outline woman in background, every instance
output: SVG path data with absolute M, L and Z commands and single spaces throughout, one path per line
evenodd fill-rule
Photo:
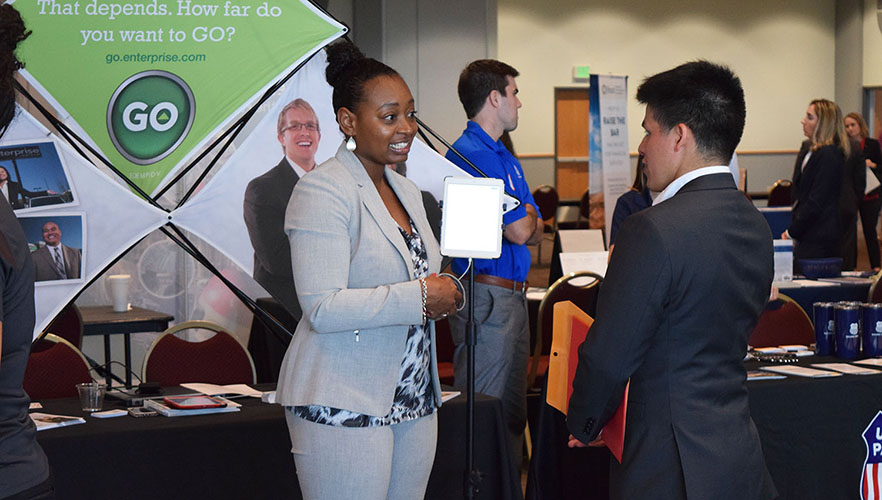
M 285 227 L 291 244 L 292 270 L 303 315 L 283 362 L 277 391 L 279 403 L 285 406 L 297 475 L 305 499 L 423 499 L 435 453 L 437 431 L 436 412 L 441 396 L 436 364 L 434 320 L 454 313 L 461 296 L 452 280 L 436 276 L 440 263 L 440 251 L 428 222 L 418 187 L 386 166 L 406 161 L 417 128 L 413 98 L 404 80 L 385 64 L 365 57 L 348 41 L 329 46 L 326 76 L 333 89 L 333 104 L 339 126 L 346 137 L 335 156 L 303 177 L 296 185 L 287 209 Z
M 609 245 L 609 254 L 611 255 L 615 242 L 615 238 L 621 225 L 628 216 L 651 206 L 653 199 L 647 186 L 644 170 L 643 155 L 639 155 L 637 161 L 635 178 L 631 188 L 617 199 L 613 215 L 611 220 Z
M 842 179 L 846 158 L 850 152 L 849 141 L 844 130 L 841 112 L 836 104 L 826 99 L 816 99 L 810 103 L 802 122 L 803 131 L 807 139 L 802 145 L 795 164 L 793 178 L 794 200 L 791 225 L 780 237 L 794 240 L 794 259 L 833 257 L 840 255 L 841 217 L 839 208 Z
M 26 208 L 26 201 L 34 197 L 45 196 L 56 193 L 50 190 L 40 191 L 30 191 L 26 189 L 19 183 L 10 180 L 8 170 L 4 167 L 0 166 L 0 192 L 14 209 Z
M 882 187 L 878 186 L 864 195 L 859 206 L 861 222 L 868 250 L 869 261 L 874 272 L 878 272 L 882 266 L 882 259 L 880 259 L 880 248 L 876 228 L 882 204 Z M 852 112 L 847 115 L 844 120 L 845 131 L 853 143 L 857 142 L 857 146 L 863 154 L 865 164 L 880 182 L 882 182 L 882 172 L 878 167 L 882 160 L 882 150 L 878 141 L 870 137 L 866 123 L 859 113 Z

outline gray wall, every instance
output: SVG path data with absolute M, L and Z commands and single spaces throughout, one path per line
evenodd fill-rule
M 330 0 L 328 11 L 332 14 L 351 12 L 352 39 L 368 55 L 383 61 L 397 70 L 407 82 L 416 100 L 418 114 L 423 121 L 451 142 L 457 138 L 465 126 L 466 118 L 456 94 L 458 76 L 464 66 L 474 59 L 496 57 L 497 25 L 496 0 L 448 0 L 441 2 L 428 0 Z M 441 144 L 435 144 L 443 151 Z
M 738 157 L 739 167 L 747 168 L 747 191 L 753 193 L 764 192 L 777 180 L 782 178 L 791 179 L 796 153 L 768 153 L 748 154 L 740 153 Z M 543 184 L 555 185 L 554 161 L 552 157 L 529 157 L 520 159 L 528 184 L 533 188 Z M 631 157 L 632 179 L 636 168 L 636 157 Z
M 853 111 L 861 114 L 862 108 L 863 52 L 863 5 L 861 0 L 837 0 L 836 6 L 835 57 L 835 100 L 845 114 Z

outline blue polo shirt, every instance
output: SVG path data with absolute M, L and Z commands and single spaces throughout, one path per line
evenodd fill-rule
M 540 213 L 525 180 L 520 163 L 505 147 L 501 141 L 494 142 L 484 130 L 475 121 L 469 121 L 462 135 L 454 142 L 452 146 L 490 177 L 503 179 L 506 191 L 517 197 L 522 202 L 519 207 L 503 215 L 503 224 L 510 224 L 526 216 L 525 204 L 529 203 Z M 526 245 L 516 245 L 503 237 L 501 254 L 498 259 L 475 259 L 476 274 L 487 274 L 515 281 L 525 281 L 531 264 L 531 255 Z M 452 151 L 447 151 L 446 158 L 473 176 L 482 176 L 469 166 Z M 455 273 L 460 274 L 464 272 L 468 263 L 468 259 L 454 259 L 452 266 Z

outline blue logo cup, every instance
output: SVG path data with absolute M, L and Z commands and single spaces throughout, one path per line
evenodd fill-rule
M 857 358 L 860 352 L 860 308 L 855 305 L 851 305 L 837 304 L 834 309 L 834 317 L 836 337 L 836 356 L 843 359 L 853 360 Z
M 862 305 L 862 343 L 865 356 L 870 357 L 877 357 L 882 356 L 882 304 L 872 303 Z
M 834 311 L 834 304 L 827 302 L 815 302 L 813 305 L 814 327 L 815 333 L 816 354 L 822 356 L 834 355 L 835 344 Z

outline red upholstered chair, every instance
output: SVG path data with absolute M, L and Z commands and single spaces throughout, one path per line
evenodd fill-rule
M 66 340 L 53 334 L 47 334 L 35 344 L 43 344 L 43 349 L 39 351 L 32 351 L 28 360 L 23 383 L 24 388 L 32 400 L 73 397 L 79 397 L 75 384 L 92 382 L 89 365 L 85 357 L 76 347 Z
M 219 384 L 255 383 L 256 377 L 254 364 L 248 351 L 230 334 L 217 325 L 206 321 L 188 321 L 169 328 L 154 340 L 145 357 L 142 369 L 142 380 L 159 383 L 163 386 L 172 386 L 190 382 L 195 382 Z M 174 334 L 189 329 L 215 331 L 213 336 L 201 342 L 192 342 L 179 338 Z
M 536 202 L 545 222 L 554 221 L 559 203 L 559 194 L 553 186 L 545 184 L 536 188 L 532 194 L 535 202 Z
M 83 320 L 80 312 L 78 308 L 73 302 L 64 307 L 60 312 L 44 331 L 46 331 L 66 340 L 78 349 L 82 349 L 83 329 Z M 49 348 L 54 343 L 37 342 L 32 347 L 32 352 L 38 352 L 41 350 Z
M 771 207 L 780 206 L 790 206 L 792 203 L 791 190 L 792 192 L 792 182 L 787 179 L 778 179 L 773 185 L 769 192 L 768 202 L 767 206 Z
M 436 348 L 438 369 L 440 381 L 443 384 L 452 386 L 454 382 L 454 377 L 453 356 L 455 348 L 452 338 L 449 324 L 447 318 L 435 322 L 435 330 Z
M 545 296 L 540 303 L 538 312 L 536 338 L 534 343 L 532 356 L 530 356 L 527 383 L 528 390 L 534 387 L 537 379 L 545 375 L 547 371 L 549 354 L 553 333 L 553 304 L 562 301 L 570 301 L 591 317 L 595 315 L 597 297 L 603 278 L 595 273 L 587 271 L 580 271 L 563 276 L 550 286 Z
M 777 299 L 768 303 L 749 339 L 748 344 L 753 347 L 772 347 L 791 344 L 808 345 L 814 342 L 814 325 L 809 317 L 799 304 L 789 297 L 783 294 L 779 294 Z

